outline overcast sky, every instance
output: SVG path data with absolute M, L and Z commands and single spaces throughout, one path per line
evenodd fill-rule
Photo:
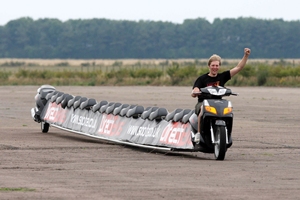
M 227 18 L 252 17 L 262 19 L 282 19 L 286 21 L 300 20 L 300 0 L 50 0 L 46 1 L 38 0 L 7 0 L 1 2 L 0 25 L 4 25 L 8 22 L 23 17 L 30 17 L 36 20 L 42 18 L 55 18 L 64 21 L 71 19 L 83 19 L 102 18 L 120 20 L 129 20 L 134 21 L 145 20 L 170 22 L 177 23 L 181 23 L 186 19 L 205 18 L 211 22 L 216 18 Z

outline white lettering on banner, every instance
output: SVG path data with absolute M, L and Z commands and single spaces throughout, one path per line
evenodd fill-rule
M 90 118 L 86 117 L 73 114 L 71 116 L 71 123 L 75 124 L 80 125 L 91 128 L 95 128 L 96 122 L 97 121 L 92 118 Z
M 170 144 L 178 144 L 180 141 L 181 136 L 185 131 L 184 125 L 182 125 L 179 127 L 173 127 L 172 123 L 171 125 L 170 123 L 164 130 L 161 136 L 160 141 L 161 142 L 167 143 Z
M 160 126 L 156 127 L 158 128 L 150 127 L 150 125 L 149 125 L 146 127 L 140 126 L 142 127 L 138 126 L 131 126 L 133 125 L 129 126 L 128 130 L 127 130 L 126 134 L 133 135 L 141 136 L 146 137 L 153 137 L 155 138 L 159 132 L 160 130 Z
M 102 134 L 105 134 L 110 135 L 112 131 L 113 125 L 115 121 L 114 119 L 107 119 L 106 115 L 104 115 L 101 122 L 99 129 L 99 131 L 98 132 Z
M 59 109 L 59 107 L 51 107 L 49 111 L 48 109 L 47 112 L 44 118 L 50 120 L 54 121 L 55 119 L 55 117 Z
M 173 128 L 172 124 L 168 124 L 165 128 L 161 136 L 160 141 L 162 142 L 166 142 L 168 138 L 170 132 L 171 132 Z

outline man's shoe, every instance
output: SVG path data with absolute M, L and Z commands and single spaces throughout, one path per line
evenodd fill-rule
M 194 141 L 197 145 L 198 144 L 200 143 L 200 133 L 198 132 L 195 134 Z

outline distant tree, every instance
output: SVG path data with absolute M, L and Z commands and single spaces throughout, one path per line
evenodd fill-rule
M 42 19 L 34 20 L 27 17 L 8 22 L 5 26 L 0 26 L 0 57 L 5 58 L 73 58 L 77 59 L 82 58 L 88 59 L 93 58 L 164 58 L 168 59 L 175 58 L 207 58 L 215 52 L 224 58 L 241 58 L 243 47 L 250 47 L 252 50 L 251 58 L 300 58 L 300 21 L 285 21 L 281 19 L 269 20 L 265 20 L 252 18 L 222 19 L 217 18 L 211 23 L 203 18 L 185 20 L 182 24 L 177 24 L 169 22 L 153 21 L 147 21 L 143 20 L 139 21 L 97 19 L 83 20 L 70 20 L 63 22 L 57 19 Z

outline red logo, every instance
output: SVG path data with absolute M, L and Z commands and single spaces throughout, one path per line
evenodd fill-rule
M 116 135 L 120 135 L 122 128 L 124 124 L 125 123 L 121 121 L 119 117 L 111 114 L 108 115 L 104 114 L 103 115 L 98 131 L 98 134 L 101 135 L 109 135 L 111 136 Z
M 175 122 L 167 125 L 163 131 L 160 140 L 160 142 L 164 144 L 169 144 L 179 146 L 183 146 L 192 144 L 191 139 L 191 127 L 187 124 L 183 124 L 180 122 Z
M 58 123 L 62 123 L 64 122 L 66 118 L 66 114 L 67 110 L 65 110 L 60 106 L 62 105 L 58 105 L 55 103 L 50 103 L 49 105 L 45 116 L 44 119 L 45 120 L 49 122 Z

